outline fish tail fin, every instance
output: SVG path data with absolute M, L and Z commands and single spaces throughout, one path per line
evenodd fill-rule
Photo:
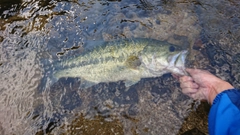
M 52 75 L 53 74 L 44 73 L 44 74 L 40 82 L 38 89 L 39 92 L 43 92 L 44 91 L 48 88 L 49 88 L 55 83 L 59 80 Z
M 42 77 L 42 78 L 39 85 L 38 90 L 39 92 L 43 92 L 44 91 L 58 81 L 58 77 L 57 79 L 54 75 L 55 68 L 54 70 L 54 63 L 50 62 L 50 60 L 49 60 L 43 59 L 45 60 L 41 60 Z
M 52 85 L 58 81 L 58 79 L 52 76 L 44 76 L 41 81 L 40 86 L 42 91 L 43 91 L 47 88 L 51 87 Z

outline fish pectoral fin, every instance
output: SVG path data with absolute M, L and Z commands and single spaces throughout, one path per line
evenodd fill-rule
M 86 89 L 92 87 L 92 86 L 97 84 L 97 83 L 89 81 L 86 80 L 81 78 L 81 82 L 79 88 Z
M 129 80 L 125 80 L 124 82 L 126 87 L 129 87 L 139 82 L 140 81 L 140 77 L 139 79 Z
M 141 63 L 140 59 L 136 56 L 129 56 L 126 61 L 125 63 L 127 67 L 134 69 L 135 69 L 141 65 Z

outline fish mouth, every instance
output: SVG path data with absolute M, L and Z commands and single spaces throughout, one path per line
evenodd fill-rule
M 185 64 L 185 59 L 188 53 L 188 50 L 183 50 L 185 51 L 180 51 L 180 52 L 174 55 L 168 59 L 169 64 L 172 65 L 176 66 L 179 65 L 179 61 L 180 62 L 184 64 Z
M 174 65 L 180 72 L 178 73 L 183 73 L 180 75 L 188 75 L 188 74 L 185 69 L 186 58 L 188 54 L 188 50 L 183 50 L 185 51 L 181 51 L 178 55 L 174 63 Z
M 180 51 L 182 52 L 178 53 L 178 56 L 174 64 L 176 67 L 179 61 L 183 63 L 185 66 L 185 60 L 188 54 L 188 50 L 183 50 L 185 51 Z
M 188 74 L 185 70 L 185 64 L 186 58 L 188 54 L 188 50 L 184 50 L 176 54 L 169 59 L 169 64 L 168 69 L 173 73 L 179 75 L 188 75 Z

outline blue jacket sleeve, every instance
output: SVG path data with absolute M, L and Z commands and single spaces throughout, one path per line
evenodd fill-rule
M 213 102 L 210 112 L 208 120 L 209 126 L 209 134 L 212 135 L 240 135 L 240 90 L 234 89 L 230 89 L 232 90 L 227 90 L 217 95 Z

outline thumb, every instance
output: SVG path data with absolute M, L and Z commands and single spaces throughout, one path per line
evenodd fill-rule
M 187 68 L 186 71 L 188 72 L 195 82 L 201 82 L 202 78 L 202 73 L 206 73 L 205 72 L 199 69 L 195 69 Z
M 194 75 L 199 73 L 200 70 L 196 69 L 188 68 L 186 68 L 186 70 L 191 76 L 195 76 Z

